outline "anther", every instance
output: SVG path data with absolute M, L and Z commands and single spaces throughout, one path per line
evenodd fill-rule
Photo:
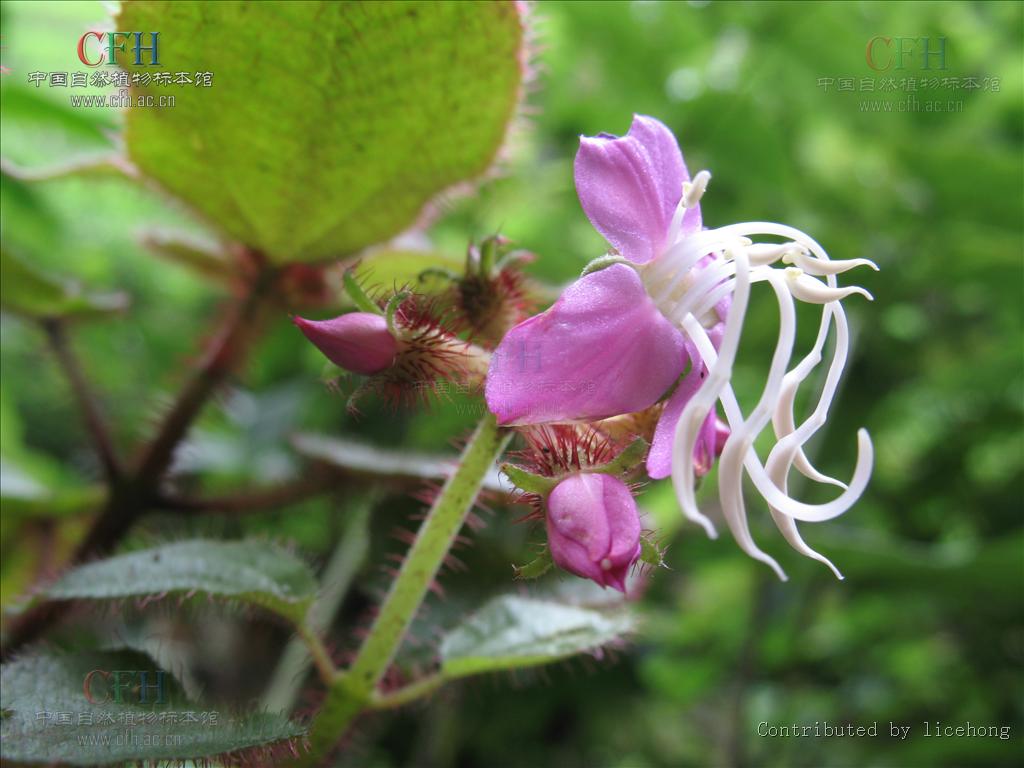
M 700 201 L 704 193 L 711 178 L 711 174 L 706 170 L 702 170 L 695 176 L 691 182 L 684 182 L 682 186 L 682 198 L 681 202 L 684 208 L 691 209 L 695 207 Z

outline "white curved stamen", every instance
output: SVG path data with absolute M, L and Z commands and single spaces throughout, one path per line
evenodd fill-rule
M 781 244 L 774 244 L 760 243 L 751 245 L 748 249 L 748 255 L 752 266 L 767 266 L 781 259 L 785 261 L 789 257 L 803 251 L 803 247 L 794 241 Z
M 736 270 L 735 264 L 731 260 L 727 261 L 713 261 L 698 272 L 689 290 L 671 309 L 667 316 L 674 325 L 679 325 L 682 320 L 707 293 L 711 289 L 718 284 L 724 282 L 733 275 Z
M 756 547 L 750 534 L 743 499 L 742 473 L 744 456 L 752 449 L 753 442 L 768 423 L 791 356 L 795 337 L 795 311 L 792 298 L 780 275 L 767 269 L 767 278 L 775 291 L 779 305 L 780 319 L 780 332 L 762 395 L 747 419 L 735 425 L 730 421 L 731 433 L 726 442 L 720 458 L 719 479 L 719 491 L 725 517 L 740 547 L 751 556 L 770 565 L 782 581 L 787 579 L 786 575 L 776 561 Z
M 711 178 L 711 173 L 704 169 L 696 175 L 693 180 L 682 184 L 680 202 L 673 214 L 668 233 L 667 243 L 675 243 L 681 230 L 683 217 L 688 210 L 693 208 L 698 204 L 704 193 Z
M 822 320 L 814 347 L 803 361 L 789 374 L 794 380 L 787 383 L 780 398 L 779 410 L 789 408 L 788 422 L 792 424 L 792 403 L 781 399 L 785 397 L 795 397 L 797 387 L 821 360 L 821 354 L 834 312 L 837 325 L 837 338 L 832 362 L 816 409 L 801 427 L 800 436 L 791 439 L 799 441 L 796 457 L 794 464 L 799 471 L 813 481 L 833 484 L 845 489 L 846 485 L 817 471 L 811 464 L 801 447 L 825 422 L 828 410 L 836 391 L 848 354 L 848 331 L 844 312 L 840 303 L 824 304 Z M 790 226 L 769 222 L 749 222 L 733 226 L 734 230 L 750 234 L 760 233 L 789 238 L 811 252 L 817 264 L 838 263 L 832 262 L 822 246 L 807 234 Z M 833 289 L 837 287 L 836 278 L 832 275 L 826 275 L 827 286 Z M 773 419 L 777 438 L 782 436 L 781 423 Z M 787 450 L 788 443 L 781 441 L 773 450 Z M 878 269 L 873 263 L 869 262 L 871 267 Z
M 810 358 L 811 362 L 804 369 L 799 366 L 786 374 L 772 419 L 773 429 L 779 441 L 769 455 L 769 462 L 775 452 L 783 450 L 783 441 L 796 431 L 794 412 L 795 397 L 800 385 L 810 372 L 821 360 L 820 352 L 816 359 Z M 823 474 L 812 465 L 804 452 L 799 441 L 794 440 L 796 443 L 791 464 L 806 477 L 815 482 L 834 485 L 843 489 L 847 488 L 846 484 L 839 480 Z
M 687 209 L 692 209 L 700 202 L 706 190 L 711 178 L 710 172 L 706 170 L 702 170 L 696 174 L 691 182 L 684 182 L 682 186 L 682 192 L 681 205 Z
M 752 447 L 744 458 L 744 466 L 758 490 L 768 503 L 777 507 L 780 511 L 796 519 L 812 522 L 824 521 L 839 516 L 853 505 L 866 487 L 873 460 L 873 447 L 866 431 L 862 429 L 858 431 L 858 454 L 853 476 L 847 489 L 838 497 L 829 502 L 815 505 L 797 501 L 786 495 L 769 478 Z M 711 366 L 717 355 L 707 333 L 692 316 L 687 317 L 684 326 L 697 348 L 706 365 Z M 730 385 L 722 388 L 720 399 L 728 421 L 738 423 L 744 421 L 737 400 Z
M 880 270 L 873 261 L 861 258 L 856 259 L 823 261 L 800 252 L 782 255 L 782 263 L 791 264 L 801 269 L 808 274 L 817 276 L 834 275 L 843 273 L 859 266 L 869 266 L 875 271 Z
M 693 453 L 702 423 L 720 399 L 731 430 L 720 457 L 719 488 L 724 517 L 742 550 L 771 566 L 782 579 L 786 577 L 776 561 L 757 547 L 750 534 L 742 493 L 742 476 L 745 469 L 769 507 L 777 527 L 794 549 L 827 565 L 842 579 L 834 564 L 804 543 L 795 520 L 818 521 L 830 519 L 848 510 L 865 489 L 873 461 L 873 448 L 866 432 L 859 429 L 857 462 L 849 486 L 816 471 L 802 448 L 825 422 L 849 352 L 848 328 L 840 300 L 857 292 L 871 300 L 870 293 L 858 287 L 839 287 L 834 276 L 858 266 L 878 267 L 865 258 L 833 262 L 816 241 L 793 227 L 768 222 L 745 222 L 681 237 L 674 230 L 671 248 L 641 270 L 645 285 L 664 316 L 690 336 L 710 373 L 684 408 L 673 435 L 672 482 L 684 515 L 703 526 L 715 538 L 714 525 L 697 509 Z M 745 419 L 729 382 L 749 299 L 751 283 L 769 281 L 779 303 L 779 335 L 761 398 Z M 837 338 L 824 384 L 812 414 L 798 426 L 793 413 L 797 390 L 822 360 L 824 346 L 834 321 Z M 823 306 L 820 328 L 812 349 L 787 373 L 795 337 L 795 299 Z M 824 504 L 807 504 L 788 496 L 788 473 L 793 466 L 810 479 L 842 487 L 841 495 Z M 710 311 L 729 295 L 733 298 L 718 351 L 705 330 L 720 321 Z M 777 441 L 763 466 L 752 444 L 771 421 Z M 698 174 L 677 211 L 679 220 L 704 192 L 705 178 Z M 754 243 L 748 238 L 767 235 L 789 239 L 784 243 Z M 696 265 L 708 254 L 715 257 L 698 269 Z M 770 266 L 779 261 L 795 266 L 779 269 Z
M 872 294 L 862 288 L 855 286 L 844 288 L 833 288 L 806 274 L 800 269 L 796 267 L 789 267 L 784 270 L 790 290 L 796 298 L 809 303 L 822 304 L 832 301 L 838 301 L 851 295 L 859 293 L 869 300 L 873 300 Z
M 686 286 L 686 294 L 692 289 L 686 284 L 696 278 L 693 269 L 697 262 L 708 253 L 721 251 L 730 241 L 717 236 L 712 232 L 702 232 L 686 238 L 644 270 L 645 283 L 649 292 L 656 304 L 661 304 L 672 299 L 679 289 Z
M 697 508 L 694 480 L 693 455 L 697 437 L 701 424 L 715 404 L 721 391 L 728 383 L 731 373 L 731 367 L 737 351 L 749 294 L 748 266 L 745 254 L 741 249 L 736 256 L 736 287 L 733 297 L 733 303 L 725 323 L 725 328 L 721 345 L 721 352 L 713 361 L 704 357 L 710 373 L 684 408 L 676 427 L 673 440 L 672 461 L 672 481 L 684 516 L 703 525 L 709 536 L 714 539 L 717 535 L 711 522 Z

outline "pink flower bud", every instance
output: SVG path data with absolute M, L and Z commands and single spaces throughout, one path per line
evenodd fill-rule
M 551 555 L 555 563 L 561 568 L 605 587 L 610 586 L 624 593 L 627 573 L 640 554 L 640 524 L 637 506 L 628 487 L 616 477 L 599 473 L 579 473 L 570 476 L 558 483 L 547 499 L 547 530 Z
M 392 365 L 398 350 L 398 343 L 389 331 L 384 317 L 369 312 L 354 312 L 324 321 L 313 321 L 298 317 L 293 317 L 293 322 L 314 345 L 332 362 L 342 368 L 355 373 L 369 375 L 381 372 Z

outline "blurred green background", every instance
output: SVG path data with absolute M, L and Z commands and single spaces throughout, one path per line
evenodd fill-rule
M 676 131 L 691 171 L 708 168 L 715 177 L 701 207 L 709 227 L 745 220 L 781 221 L 809 232 L 836 258 L 871 257 L 882 270 L 849 275 L 872 292 L 876 302 L 846 301 L 855 337 L 850 367 L 826 432 L 811 445 L 819 468 L 842 479 L 852 470 L 855 430 L 867 426 L 877 446 L 874 479 L 861 503 L 839 520 L 803 529 L 808 542 L 835 560 L 846 581 L 790 551 L 754 500 L 749 504 L 755 537 L 791 574 L 784 585 L 725 537 L 714 542 L 680 519 L 668 484 L 651 484 L 641 499 L 650 525 L 665 532 L 670 570 L 656 572 L 638 606 L 643 630 L 614 660 L 577 661 L 528 676 L 470 681 L 397 715 L 367 720 L 355 737 L 348 763 L 363 766 L 948 766 L 1021 764 L 1024 721 L 1024 486 L 1022 286 L 1023 6 L 1019 3 L 544 3 L 534 6 L 537 84 L 505 162 L 506 176 L 449 205 L 430 235 L 441 249 L 459 256 L 469 239 L 500 231 L 540 256 L 532 270 L 550 283 L 568 280 L 604 249 L 573 194 L 572 161 L 579 133 L 625 132 L 633 112 L 655 115 Z M 205 232 L 173 203 L 118 179 L 21 183 L 3 176 L 3 239 L 41 266 L 133 297 L 128 314 L 77 328 L 74 342 L 125 446 L 143 436 L 195 357 L 225 290 L 145 252 L 139 234 L 155 226 Z M 473 407 L 460 398 L 429 413 L 391 412 L 371 401 L 358 421 L 318 381 L 322 362 L 281 313 L 274 321 L 239 382 L 206 411 L 178 462 L 179 483 L 214 492 L 286 478 L 302 467 L 286 440 L 296 430 L 360 436 L 383 445 L 442 450 L 473 425 Z M 2 155 L 7 160 L 34 168 L 105 151 L 113 144 L 118 117 L 105 110 L 70 110 L 61 95 L 27 86 L 25 71 L 76 69 L 72 41 L 107 13 L 100 3 L 3 3 Z M 71 487 L 100 475 L 69 395 L 36 327 L 6 314 L 2 320 L 2 434 L 5 477 Z M 472 570 L 443 577 L 446 599 L 429 603 L 407 658 L 431 654 L 432 626 L 511 586 L 509 563 L 522 561 L 539 532 L 510 524 L 517 512 L 498 508 L 464 557 Z M 242 618 L 207 616 L 190 630 L 203 649 L 194 664 L 210 689 L 226 700 L 259 694 L 282 630 Z M 918 91 L 917 100 L 963 101 L 956 112 L 863 112 L 864 99 L 896 102 L 906 95 L 877 90 L 882 78 L 928 77 L 915 58 L 901 72 L 875 73 L 865 62 L 865 45 L 874 36 L 946 38 L 946 77 L 989 79 L 987 89 Z M 206 532 L 227 538 L 254 531 L 293 541 L 312 558 L 325 558 L 347 502 L 341 497 L 241 519 L 177 520 L 155 517 L 135 534 L 141 540 Z M 344 649 L 387 579 L 375 563 L 402 547 L 387 534 L 418 508 L 415 500 L 394 495 L 380 499 L 374 513 L 372 554 L 332 633 Z M 62 521 L 56 534 L 6 519 L 3 528 L 3 602 L 8 604 L 74 540 L 81 523 Z M 755 398 L 775 332 L 772 301 L 761 295 L 749 317 L 736 380 L 742 402 Z M 767 738 L 757 724 L 817 723 L 880 724 L 878 738 Z M 925 738 L 924 723 L 1011 727 L 1010 738 Z M 820 79 L 875 78 L 876 93 L 826 91 Z M 817 326 L 813 313 L 802 315 L 801 342 L 809 346 Z M 905 741 L 888 737 L 889 721 L 912 727 Z M 702 504 L 713 509 L 715 482 L 706 482 Z

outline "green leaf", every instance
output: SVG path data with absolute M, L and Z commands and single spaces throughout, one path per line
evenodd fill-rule
M 376 250 L 363 257 L 355 271 L 356 276 L 360 283 L 372 292 L 376 289 L 387 291 L 407 288 L 419 293 L 431 294 L 442 291 L 450 286 L 450 281 L 441 276 L 441 272 L 450 272 L 461 276 L 463 269 L 463 260 L 438 251 L 416 251 L 385 248 Z
M 516 110 L 522 83 L 523 26 L 518 4 L 507 2 L 448 2 L 310 2 L 124 3 L 116 24 L 121 31 L 159 30 L 159 66 L 134 64 L 134 54 L 121 56 L 121 66 L 141 72 L 211 72 L 211 87 L 150 85 L 133 88 L 135 96 L 175 96 L 174 107 L 133 109 L 126 111 L 126 144 L 130 158 L 139 169 L 243 243 L 267 253 L 275 263 L 319 260 L 346 255 L 386 240 L 415 224 L 425 205 L 445 189 L 483 175 L 492 164 Z
M 23 657 L 2 667 L 0 693 L 3 716 L 0 726 L 5 761 L 53 764 L 88 765 L 210 757 L 234 751 L 269 758 L 275 745 L 283 746 L 302 735 L 302 729 L 280 714 L 263 713 L 239 715 L 188 701 L 171 675 L 158 669 L 145 654 L 118 652 L 81 652 L 73 654 L 42 654 Z M 95 670 L 101 670 L 88 679 L 91 702 L 85 693 L 86 678 Z M 120 704 L 114 698 L 114 689 L 120 691 Z
M 132 598 L 155 595 L 201 593 L 257 605 L 280 615 L 294 623 L 302 623 L 315 595 L 317 583 L 309 567 L 296 556 L 273 544 L 257 541 L 226 542 L 196 540 L 175 543 L 121 555 L 75 568 L 44 590 L 43 597 L 55 600 L 94 599 L 98 600 Z
M 127 303 L 124 294 L 97 294 L 85 293 L 77 286 L 41 272 L 3 247 L 0 251 L 0 308 L 34 319 L 40 319 L 101 314 L 123 310 Z
M 445 636 L 441 644 L 441 674 L 448 678 L 545 664 L 598 648 L 619 639 L 634 629 L 634 618 L 620 607 L 612 610 L 602 611 L 544 600 L 514 596 L 504 596 L 490 601 L 477 613 Z
M 48 455 L 37 452 L 25 445 L 24 428 L 16 408 L 9 396 L 9 390 L 5 388 L 0 391 L 0 513 L 6 521 L 12 522 L 25 517 L 64 517 L 93 512 L 105 501 L 106 491 L 102 485 L 87 485 Z
M 389 450 L 354 441 L 308 433 L 293 436 L 292 442 L 295 449 L 307 457 L 330 465 L 347 473 L 365 477 L 378 477 L 382 479 L 435 480 L 449 477 L 456 467 L 458 459 L 454 456 L 449 457 L 402 450 Z M 496 469 L 487 473 L 482 488 L 507 495 L 509 488 L 502 481 Z
M 32 468 L 23 463 L 3 455 L 0 459 L 0 507 L 4 515 L 15 517 L 68 517 L 93 511 L 99 507 L 107 496 L 104 486 L 84 486 L 52 487 L 42 482 Z

